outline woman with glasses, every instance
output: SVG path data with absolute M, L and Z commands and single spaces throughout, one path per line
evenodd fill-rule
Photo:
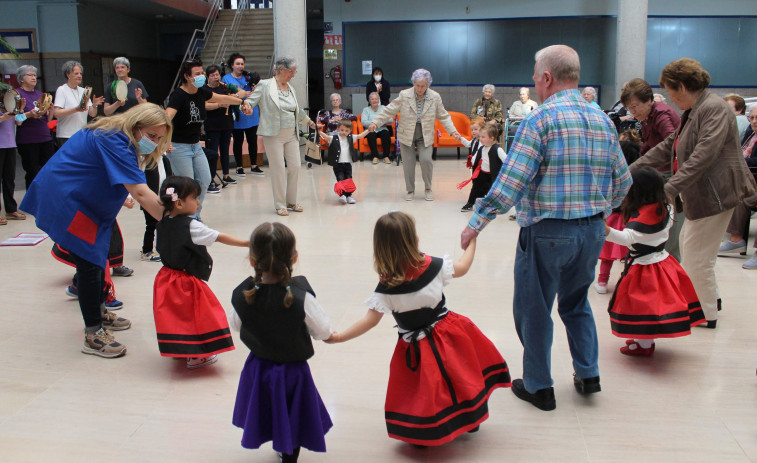
M 21 96 L 26 101 L 23 116 L 17 117 L 16 140 L 17 149 L 20 155 L 25 175 L 26 188 L 28 189 L 37 174 L 54 153 L 55 149 L 47 120 L 52 119 L 52 108 L 45 113 L 41 113 L 35 110 L 34 104 L 43 96 L 42 92 L 36 88 L 38 75 L 36 67 L 29 65 L 20 66 L 16 73 L 20 87 L 16 89 Z

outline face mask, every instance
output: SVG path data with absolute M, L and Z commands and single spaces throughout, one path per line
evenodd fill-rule
M 206 76 L 202 75 L 199 75 L 194 78 L 193 82 L 192 82 L 195 87 L 200 88 L 205 85 L 206 81 Z
M 373 77 L 375 81 L 376 82 L 380 82 L 382 78 L 382 76 L 380 75 L 374 75 Z
M 20 114 L 15 115 L 15 120 L 21 123 L 23 123 L 27 118 L 24 113 L 20 113 Z
M 153 152 L 154 152 L 158 145 L 158 144 L 151 140 L 140 131 L 141 139 L 137 143 L 137 147 L 140 154 L 144 155 L 148 155 Z

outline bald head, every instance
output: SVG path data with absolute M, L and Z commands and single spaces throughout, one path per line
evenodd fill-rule
M 535 56 L 536 68 L 537 73 L 548 71 L 556 81 L 563 82 L 578 83 L 580 76 L 580 62 L 578 54 L 575 50 L 568 46 L 564 45 L 552 45 L 538 51 Z

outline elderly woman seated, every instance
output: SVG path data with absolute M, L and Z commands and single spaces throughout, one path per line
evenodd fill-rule
M 654 92 L 653 97 L 654 102 L 660 102 L 665 103 L 666 101 L 666 99 L 664 95 L 659 93 L 655 93 Z
M 519 100 L 513 102 L 509 109 L 509 118 L 523 118 L 539 105 L 536 102 L 530 99 L 529 89 L 526 87 L 521 87 L 519 93 Z
M 597 97 L 597 93 L 595 88 L 588 86 L 590 87 L 585 87 L 582 93 L 583 98 L 590 104 L 597 108 L 601 108 L 596 101 Z
M 483 117 L 486 122 L 495 121 L 500 125 L 504 122 L 501 102 L 493 97 L 495 89 L 494 85 L 490 84 L 485 84 L 482 89 L 483 93 L 482 97 L 475 101 L 471 110 L 470 117 L 472 119 L 476 117 Z
M 752 209 L 757 205 L 757 196 L 745 198 L 743 204 L 736 207 L 727 228 L 727 232 L 730 233 L 730 238 L 721 244 L 718 253 L 720 255 L 725 255 L 745 253 L 747 249 L 746 239 L 748 238 L 748 226 Z M 748 118 L 751 130 L 747 130 L 747 132 L 742 140 L 742 148 L 745 160 L 756 180 L 757 178 L 757 105 L 750 110 Z M 742 268 L 750 270 L 757 270 L 757 251 L 753 256 L 742 265 Z M 757 248 L 757 236 L 752 247 Z
M 330 100 L 332 106 L 331 110 L 323 110 L 318 118 L 318 124 L 323 126 L 326 133 L 330 135 L 336 134 L 339 121 L 342 119 L 348 119 L 355 122 L 358 118 L 352 114 L 350 110 L 341 108 L 342 100 L 341 95 L 337 93 L 331 93 Z

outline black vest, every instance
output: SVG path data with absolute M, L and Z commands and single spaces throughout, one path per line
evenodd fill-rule
M 332 135 L 332 140 L 329 146 L 328 151 L 328 156 L 327 161 L 328 165 L 333 166 L 339 162 L 341 151 L 341 146 L 338 134 Z M 353 136 L 351 134 L 347 136 L 350 149 L 350 155 L 353 162 L 357 162 L 358 158 L 357 151 L 354 147 Z
M 184 215 L 180 215 L 173 218 L 166 216 L 156 225 L 157 235 L 156 248 L 161 257 L 163 265 L 172 269 L 184 271 L 202 280 L 207 281 L 211 275 L 213 262 L 205 246 L 194 244 L 191 239 L 190 230 L 190 224 L 193 218 Z
M 245 345 L 258 357 L 280 363 L 304 361 L 313 356 L 314 352 L 312 342 L 305 323 L 304 303 L 307 291 L 315 297 L 315 293 L 304 276 L 293 277 L 290 284 L 294 299 L 291 306 L 287 308 L 282 304 L 287 290 L 279 284 L 260 284 L 260 289 L 256 292 L 253 304 L 247 303 L 243 292 L 254 287 L 253 277 L 249 277 L 233 290 L 232 304 L 242 322 L 240 336 Z
M 498 155 L 499 144 L 495 143 L 490 147 L 488 152 L 489 164 L 490 172 L 492 176 L 492 181 L 496 180 L 499 173 L 503 164 L 501 160 Z M 474 169 L 475 169 L 481 157 L 482 150 L 485 145 L 480 145 L 477 153 L 475 153 L 472 164 Z

